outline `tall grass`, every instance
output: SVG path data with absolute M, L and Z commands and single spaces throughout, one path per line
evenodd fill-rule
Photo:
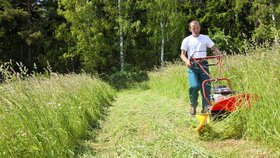
M 90 129 L 98 126 L 98 122 L 105 114 L 106 107 L 108 107 L 113 99 L 115 92 L 105 83 L 85 75 L 57 75 L 50 78 L 29 78 L 23 81 L 18 81 L 0 85 L 0 93 L 1 91 L 0 101 L 0 157 L 73 157 L 77 154 L 76 151 L 79 146 L 79 140 L 88 138 Z
M 148 74 L 149 75 L 149 79 L 148 86 L 152 89 L 156 90 L 158 93 L 171 98 L 175 98 L 186 97 L 187 95 L 187 91 L 186 91 L 188 87 L 187 82 L 188 81 L 187 76 L 187 70 L 186 66 L 179 66 L 179 62 L 178 62 L 174 64 L 167 63 L 167 66 L 163 69 L 157 70 L 159 71 L 154 71 Z
M 240 91 L 251 93 L 253 93 L 259 96 L 258 101 L 253 105 L 252 109 L 246 112 L 245 119 L 247 120 L 246 125 L 246 136 L 265 143 L 271 145 L 280 149 L 280 123 L 279 125 L 280 117 L 279 109 L 280 101 L 280 64 L 279 66 L 280 55 L 279 46 L 275 46 L 268 48 L 257 48 L 251 52 L 246 55 L 241 55 L 235 56 L 228 58 L 228 65 L 229 73 L 234 74 L 233 80 Z
M 259 98 L 253 105 L 251 109 L 245 111 L 241 110 L 234 114 L 226 120 L 215 125 L 215 128 L 220 128 L 219 138 L 238 137 L 246 137 L 263 143 L 274 147 L 272 148 L 280 149 L 280 112 L 279 108 L 280 102 L 280 68 L 279 64 L 280 57 L 279 46 L 273 46 L 264 48 L 262 47 L 251 49 L 245 54 L 241 55 L 225 56 L 223 59 L 223 73 L 222 75 L 230 78 L 233 84 L 233 89 L 239 93 L 247 93 L 256 94 Z M 187 95 L 188 91 L 187 72 L 185 67 L 180 64 L 175 64 L 167 67 L 166 69 L 149 74 L 151 81 L 149 82 L 149 86 L 156 91 L 167 96 L 176 97 L 186 97 L 186 105 L 188 101 Z M 210 69 L 211 73 L 215 75 L 214 67 Z M 218 135 L 212 130 L 212 136 L 214 137 Z

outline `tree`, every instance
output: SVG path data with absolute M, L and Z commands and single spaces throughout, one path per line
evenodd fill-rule
M 272 40 L 278 38 L 277 35 L 279 31 L 279 25 L 277 28 L 277 23 L 279 24 L 275 17 L 279 16 L 279 12 L 277 12 L 277 7 L 279 8 L 280 1 L 270 0 L 256 0 L 252 2 L 252 7 L 250 11 L 251 15 L 250 13 L 249 19 L 254 25 L 255 26 L 252 34 L 252 39 L 258 43 L 261 43 L 267 40 Z
M 122 1 L 120 0 L 118 0 L 118 11 L 119 17 L 118 15 L 119 19 L 118 18 L 119 22 L 119 32 L 120 36 L 119 34 L 120 38 L 120 58 L 121 72 L 124 71 L 124 55 L 123 50 L 124 52 L 123 43 L 123 33 L 122 18 Z
M 160 49 L 160 64 L 162 68 L 165 62 L 165 58 L 166 52 L 172 52 L 177 54 L 178 49 L 179 45 L 176 43 L 180 43 L 184 35 L 183 30 L 185 30 L 187 22 L 186 18 L 182 12 L 178 9 L 180 4 L 178 0 L 174 1 L 175 0 L 158 0 L 154 1 L 143 1 L 140 6 L 140 7 L 144 8 L 147 12 L 147 23 L 144 30 L 150 37 L 150 41 L 154 47 L 154 51 L 158 52 Z M 165 49 L 168 44 L 171 49 Z M 174 47 L 171 46 L 176 45 L 176 49 L 174 51 Z
M 62 28 L 57 31 L 59 32 L 63 32 L 61 35 L 60 38 L 64 38 L 68 42 L 68 47 L 67 52 L 64 53 L 64 57 L 73 59 L 79 57 L 77 58 L 81 58 L 82 65 L 84 69 L 88 72 L 96 72 L 98 68 L 105 65 L 105 58 L 101 54 L 107 47 L 104 36 L 104 28 L 107 29 L 107 23 L 104 19 L 104 11 L 103 9 L 104 3 L 97 0 L 88 1 L 88 0 L 79 1 L 79 2 L 72 0 L 59 0 L 59 6 L 58 13 L 64 17 L 67 21 L 68 25 L 62 24 L 60 27 Z M 64 32 L 63 33 L 64 28 L 70 29 L 69 30 L 70 35 L 65 36 L 68 32 Z M 70 42 L 68 38 L 71 38 Z
M 11 1 L 5 0 L 1 0 L 0 20 L 1 32 L 0 38 L 1 43 L 0 47 L 1 61 L 8 61 L 11 59 L 15 62 L 21 62 L 25 65 L 30 69 L 32 69 L 35 62 L 37 66 L 39 72 L 44 70 L 42 68 L 47 66 L 48 62 L 52 63 L 56 63 L 59 65 L 54 69 L 58 71 L 62 67 L 59 59 L 59 48 L 63 47 L 62 43 L 53 38 L 56 26 L 60 23 L 63 22 L 63 18 L 62 18 L 56 14 L 57 5 L 57 1 L 29 0 L 23 1 L 15 0 Z

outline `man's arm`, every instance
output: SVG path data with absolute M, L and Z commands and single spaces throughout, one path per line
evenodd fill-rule
M 181 52 L 181 56 L 180 54 L 181 59 L 185 62 L 187 66 L 190 66 L 191 65 L 189 61 L 186 56 L 186 51 L 182 49 Z

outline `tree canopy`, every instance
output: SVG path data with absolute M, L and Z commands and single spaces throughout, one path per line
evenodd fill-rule
M 35 62 L 40 71 L 49 64 L 54 71 L 62 73 L 85 71 L 91 73 L 112 73 L 120 70 L 123 64 L 125 69 L 132 67 L 144 70 L 150 69 L 156 66 L 164 66 L 165 61 L 173 61 L 179 58 L 181 40 L 189 34 L 188 23 L 195 19 L 200 21 L 202 25 L 201 33 L 209 35 L 221 50 L 231 53 L 242 53 L 244 49 L 244 41 L 251 41 L 257 44 L 265 42 L 278 43 L 280 27 L 280 2 L 276 0 L 162 0 L 78 0 L 0 0 L 0 63 L 10 61 L 21 62 L 32 70 Z

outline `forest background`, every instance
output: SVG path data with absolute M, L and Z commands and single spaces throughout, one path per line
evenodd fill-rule
M 0 64 L 8 62 L 15 71 L 22 65 L 26 66 L 27 74 L 33 71 L 43 72 L 44 68 L 51 67 L 53 72 L 64 73 L 76 72 L 75 73 L 85 72 L 94 74 L 109 75 L 119 72 L 129 71 L 148 70 L 157 67 L 163 67 L 166 62 L 178 60 L 181 42 L 183 38 L 190 34 L 188 30 L 188 23 L 194 19 L 199 20 L 202 25 L 201 33 L 209 35 L 221 50 L 229 54 L 244 53 L 247 48 L 267 42 L 271 44 L 278 42 L 280 27 L 280 1 L 276 0 L 112 0 L 0 0 Z

